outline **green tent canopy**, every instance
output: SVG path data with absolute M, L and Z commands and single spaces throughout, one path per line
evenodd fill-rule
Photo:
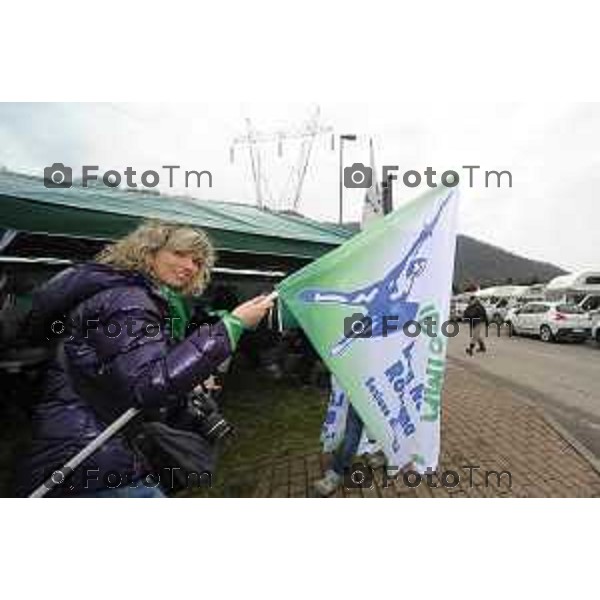
M 201 227 L 208 232 L 218 252 L 284 257 L 294 262 L 309 262 L 341 244 L 353 234 L 338 225 L 315 222 L 298 215 L 282 214 L 239 203 L 201 200 L 179 196 L 161 195 L 146 191 L 134 191 L 98 186 L 83 188 L 77 182 L 70 188 L 46 188 L 42 178 L 0 170 L 0 228 L 33 234 L 104 241 L 117 239 L 135 228 L 141 220 L 153 218 Z

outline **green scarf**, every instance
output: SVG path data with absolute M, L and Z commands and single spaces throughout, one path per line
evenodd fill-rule
M 169 312 L 171 336 L 179 342 L 185 338 L 187 327 L 191 318 L 191 314 L 190 307 L 184 295 L 176 291 L 163 283 L 160 287 L 161 294 L 167 299 Z
M 191 319 L 191 308 L 185 296 L 162 283 L 159 288 L 168 303 L 169 315 L 171 327 L 171 336 L 178 341 L 182 341 L 186 336 L 188 325 Z M 227 331 L 232 351 L 236 349 L 239 340 L 243 333 L 247 328 L 239 317 L 225 311 L 215 311 L 210 314 L 215 314 L 221 318 Z

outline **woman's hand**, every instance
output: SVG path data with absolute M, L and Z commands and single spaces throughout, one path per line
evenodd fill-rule
M 274 302 L 266 295 L 261 295 L 239 305 L 232 312 L 232 314 L 241 319 L 246 326 L 250 328 L 255 328 L 273 306 Z

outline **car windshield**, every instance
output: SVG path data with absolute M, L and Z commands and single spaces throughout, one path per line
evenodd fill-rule
M 582 313 L 586 312 L 579 307 L 574 305 L 569 305 L 563 304 L 565 305 L 558 305 L 556 308 L 557 312 L 559 312 L 567 314 L 584 314 Z

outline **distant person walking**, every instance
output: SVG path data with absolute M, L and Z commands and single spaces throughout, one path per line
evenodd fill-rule
M 483 339 L 484 329 L 487 333 L 488 323 L 488 319 L 486 310 L 478 298 L 474 296 L 472 296 L 467 307 L 464 312 L 463 318 L 470 322 L 470 335 L 471 337 L 469 345 L 466 349 L 466 353 L 472 356 L 474 348 L 478 345 L 477 352 L 486 352 L 486 346 Z

